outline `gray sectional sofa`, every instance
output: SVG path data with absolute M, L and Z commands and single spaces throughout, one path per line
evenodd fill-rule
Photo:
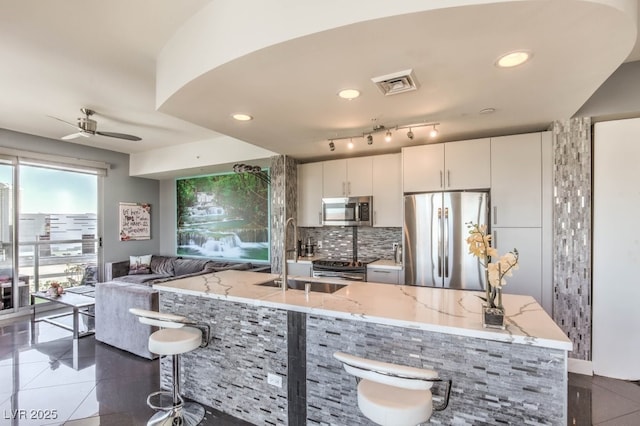
M 153 359 L 158 356 L 148 351 L 148 338 L 157 328 L 139 323 L 138 319 L 129 312 L 130 307 L 158 311 L 159 307 L 159 298 L 158 291 L 152 288 L 153 284 L 230 269 L 263 272 L 270 272 L 270 266 L 247 263 L 153 255 L 151 259 L 149 273 L 130 273 L 129 260 L 117 262 L 109 262 L 105 264 L 105 282 L 96 284 L 95 325 L 95 339 L 99 341 L 148 359 Z
M 107 262 L 105 265 L 105 281 L 118 281 L 139 284 L 153 285 L 152 284 L 214 272 L 231 269 L 253 271 L 268 272 L 271 268 L 267 265 L 255 265 L 251 263 L 243 262 L 233 262 L 217 260 L 188 258 L 169 256 L 152 255 L 150 265 L 150 273 L 146 274 L 130 274 L 130 260 L 115 262 Z

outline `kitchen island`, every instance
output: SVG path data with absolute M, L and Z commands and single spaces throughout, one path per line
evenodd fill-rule
M 188 397 L 255 424 L 325 424 L 362 425 L 371 424 L 357 409 L 355 382 L 332 356 L 337 350 L 374 359 L 435 369 L 444 378 L 454 380 L 449 408 L 432 416 L 432 421 L 444 424 L 566 424 L 567 392 L 567 352 L 573 347 L 569 340 L 532 297 L 504 295 L 507 330 L 491 330 L 482 327 L 480 293 L 454 290 L 339 281 L 348 285 L 332 294 L 280 289 L 259 284 L 275 279 L 277 275 L 230 270 L 158 284 L 161 311 L 176 313 L 211 325 L 213 339 L 209 347 L 185 354 L 183 358 L 183 393 Z M 163 387 L 169 386 L 170 364 L 162 362 Z M 300 277 L 311 282 L 318 280 Z

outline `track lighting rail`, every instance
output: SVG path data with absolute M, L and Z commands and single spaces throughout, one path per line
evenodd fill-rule
M 413 129 L 424 127 L 431 127 L 430 136 L 432 138 L 436 137 L 438 134 L 437 126 L 441 123 L 434 122 L 432 123 L 423 123 L 408 125 L 390 127 L 386 127 L 383 125 L 375 125 L 372 130 L 355 135 L 351 135 L 340 137 L 328 138 L 330 151 L 335 151 L 335 141 L 349 140 L 349 148 L 353 147 L 352 139 L 361 138 L 366 140 L 368 145 L 373 145 L 373 135 L 381 132 L 385 132 L 385 142 L 391 142 L 392 136 L 392 130 L 396 131 L 408 129 L 407 136 L 410 140 L 414 139 Z

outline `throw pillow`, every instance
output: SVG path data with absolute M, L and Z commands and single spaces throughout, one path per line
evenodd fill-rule
M 151 260 L 152 255 L 143 255 L 141 256 L 130 256 L 130 262 L 129 273 L 130 275 L 145 274 L 150 274 L 151 272 L 150 266 Z

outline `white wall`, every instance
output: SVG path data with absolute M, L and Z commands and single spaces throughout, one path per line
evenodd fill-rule
M 225 167 L 224 171 L 231 172 L 230 163 L 251 162 L 255 160 L 268 158 L 276 154 L 260 147 L 226 136 L 221 136 L 208 140 L 200 141 L 131 154 L 129 171 L 131 176 L 148 177 L 158 179 L 165 179 L 178 176 L 183 177 L 208 174 L 219 172 L 221 166 Z
M 594 126 L 593 213 L 593 319 L 592 327 L 593 369 L 595 374 L 629 380 L 640 380 L 640 310 L 638 306 L 640 299 L 640 234 L 638 230 L 640 206 L 640 168 L 638 163 L 640 159 L 640 118 L 599 123 Z
M 591 117 L 607 119 L 620 118 L 627 118 L 637 116 L 640 109 L 640 85 L 637 80 L 640 78 L 640 61 L 636 61 L 623 64 L 610 76 L 581 108 L 575 115 L 577 117 Z

